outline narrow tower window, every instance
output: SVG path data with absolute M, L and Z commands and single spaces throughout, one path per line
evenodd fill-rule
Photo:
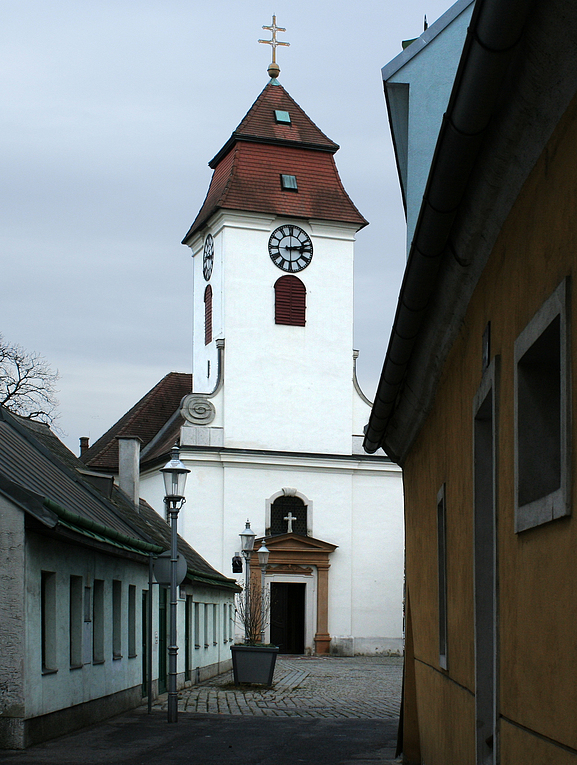
M 294 275 L 287 275 L 279 278 L 274 286 L 275 292 L 275 323 L 279 324 L 299 326 L 305 326 L 306 310 L 306 289 L 302 281 Z
M 212 340 L 212 290 L 211 285 L 207 285 L 204 295 L 205 311 L 205 345 L 208 345 Z

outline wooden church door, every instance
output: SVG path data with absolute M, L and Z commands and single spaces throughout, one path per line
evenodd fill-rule
M 279 652 L 285 654 L 304 654 L 305 634 L 305 584 L 293 583 L 281 583 L 273 582 L 271 586 L 271 643 L 279 646 Z

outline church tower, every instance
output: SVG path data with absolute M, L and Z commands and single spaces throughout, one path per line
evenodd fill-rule
M 355 234 L 367 224 L 344 190 L 333 158 L 339 147 L 320 130 L 280 84 L 273 57 L 269 81 L 230 138 L 211 161 L 213 176 L 205 199 L 184 240 L 193 257 L 194 344 L 192 393 L 189 375 L 169 374 L 91 448 L 89 465 L 113 471 L 118 463 L 118 437 L 140 441 L 140 492 L 160 512 L 164 501 L 163 467 L 176 440 L 180 442 L 180 458 L 189 470 L 185 503 L 178 517 L 178 530 L 212 566 L 228 575 L 246 520 L 271 552 L 264 584 L 271 597 L 271 615 L 265 638 L 286 653 L 376 654 L 402 651 L 403 511 L 401 470 L 382 453 L 368 456 L 361 447 L 371 405 L 357 385 L 353 344 L 353 259 Z M 218 605 L 195 590 L 189 605 L 187 661 L 191 667 L 202 666 L 211 650 L 218 655 L 219 667 L 226 669 L 233 637 L 229 618 Z M 258 538 L 252 556 L 252 572 L 258 574 Z M 273 16 L 273 49 L 277 27 Z
M 205 201 L 183 241 L 191 249 L 194 260 L 193 394 L 184 411 L 191 426 L 182 430 L 184 444 L 305 452 L 352 454 L 352 436 L 360 437 L 370 409 L 354 380 L 353 347 L 353 254 L 355 233 L 367 223 L 351 201 L 340 180 L 333 156 L 339 147 L 320 130 L 273 76 L 225 145 L 209 163 L 214 172 Z

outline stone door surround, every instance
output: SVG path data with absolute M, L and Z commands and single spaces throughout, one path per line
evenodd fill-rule
M 275 573 L 301 573 L 305 575 L 312 573 L 312 567 L 316 567 L 318 573 L 317 580 L 317 621 L 315 635 L 315 655 L 329 654 L 331 637 L 328 631 L 328 576 L 330 565 L 329 556 L 338 546 L 314 538 L 293 533 L 286 533 L 266 538 L 266 545 L 270 553 L 268 567 L 275 566 Z M 264 538 L 256 539 L 251 557 L 251 575 L 260 583 L 260 569 L 257 552 Z

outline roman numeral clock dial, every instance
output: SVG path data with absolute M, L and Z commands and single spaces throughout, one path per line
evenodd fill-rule
M 286 224 L 275 229 L 269 239 L 268 247 L 270 256 L 274 264 L 282 270 L 291 273 L 299 272 L 309 265 L 313 256 L 313 246 L 310 238 L 306 232 L 297 226 Z
M 203 274 L 206 281 L 209 281 L 212 273 L 214 258 L 214 241 L 212 235 L 209 233 L 206 237 L 204 245 L 203 258 Z

